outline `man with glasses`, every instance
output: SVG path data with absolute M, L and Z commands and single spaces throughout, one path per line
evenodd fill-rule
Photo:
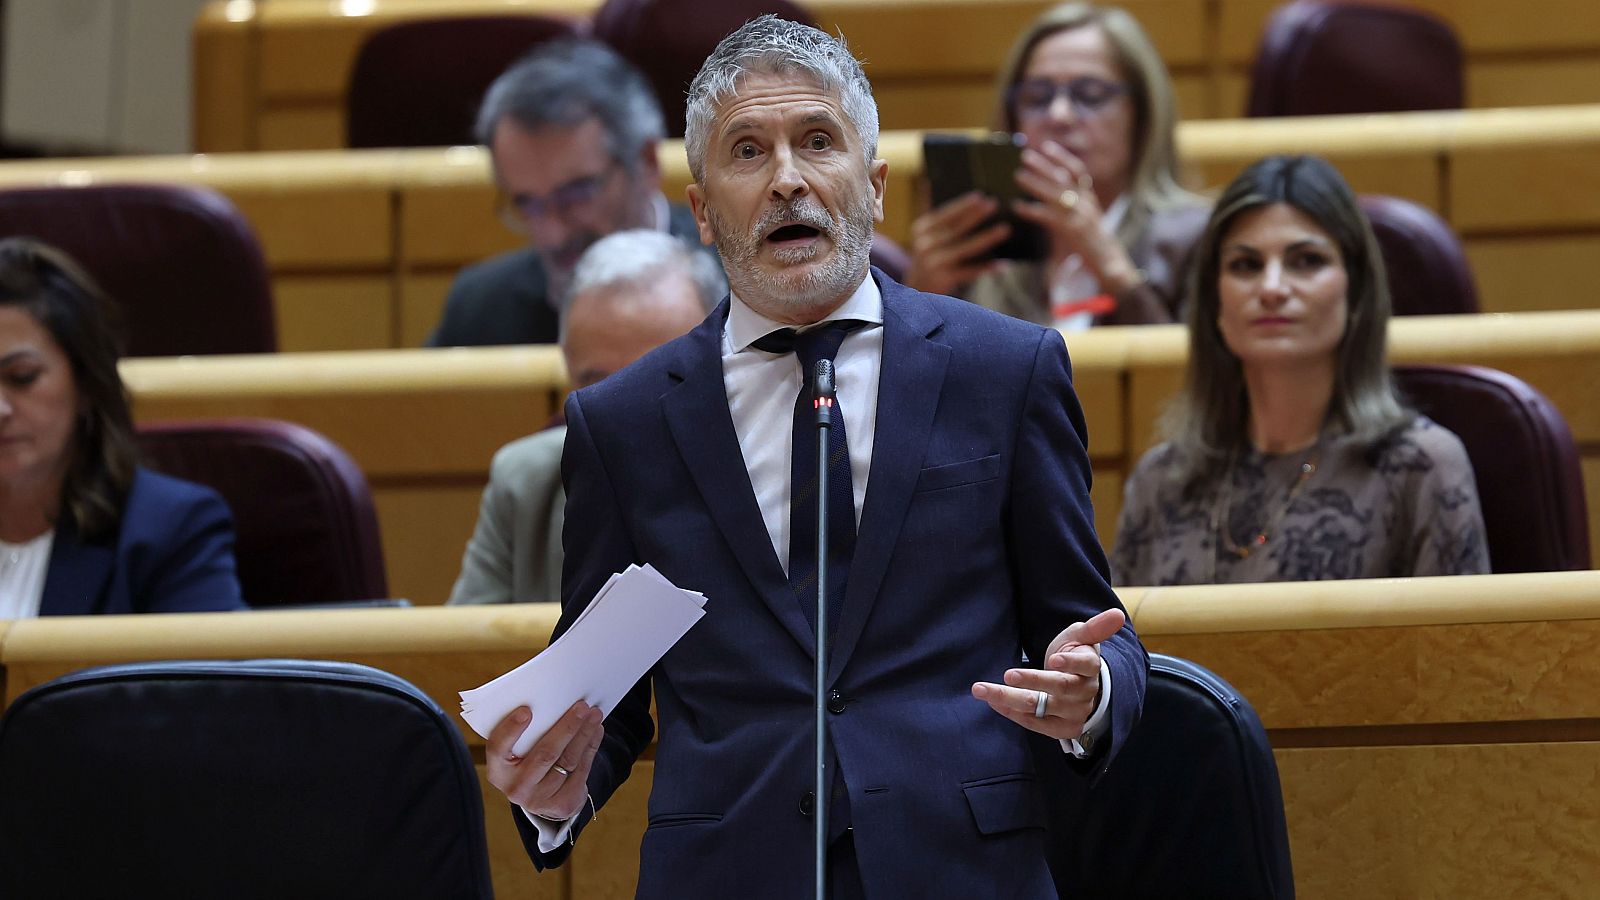
M 588 248 L 576 267 L 561 327 L 561 349 L 573 390 L 593 385 L 697 325 L 728 291 L 717 261 L 688 242 L 653 230 L 630 230 L 609 235 Z M 465 550 L 462 568 L 448 601 L 452 605 L 550 601 L 559 599 L 563 556 L 561 543 L 565 500 L 560 471 L 566 427 L 562 424 L 513 441 L 495 453 L 476 528 Z
M 687 209 L 669 204 L 660 192 L 657 150 L 664 131 L 661 113 L 647 82 L 635 68 L 604 45 L 593 41 L 560 41 L 544 45 L 508 69 L 486 92 L 475 127 L 478 140 L 489 148 L 502 219 L 529 242 L 527 247 L 464 269 L 452 285 L 442 319 L 428 341 L 430 347 L 557 342 L 561 308 L 578 259 L 593 242 L 616 231 L 639 228 L 659 230 L 696 241 L 695 223 Z

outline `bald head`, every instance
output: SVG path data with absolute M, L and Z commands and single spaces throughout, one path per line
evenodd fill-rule
M 697 325 L 725 291 L 716 262 L 679 239 L 654 231 L 627 231 L 611 235 L 594 244 L 582 257 L 575 271 L 572 292 L 562 319 L 562 348 L 573 388 L 586 387 L 604 378 Z

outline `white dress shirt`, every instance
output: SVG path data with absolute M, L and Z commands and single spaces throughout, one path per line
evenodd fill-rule
M 0 541 L 0 619 L 14 619 L 33 618 L 39 615 L 54 535 L 53 528 L 27 542 L 14 544 Z
M 787 327 L 754 311 L 735 295 L 732 299 L 722 338 L 722 366 L 730 413 L 759 508 L 781 566 L 788 572 L 794 405 L 804 377 L 794 352 L 780 355 L 757 349 L 750 345 L 771 332 Z M 849 450 L 855 517 L 859 526 L 872 455 L 883 344 L 881 295 L 875 282 L 868 276 L 848 300 L 821 322 L 798 330 L 804 332 L 830 321 L 849 319 L 872 323 L 847 334 L 834 361 L 837 402 L 842 413 Z

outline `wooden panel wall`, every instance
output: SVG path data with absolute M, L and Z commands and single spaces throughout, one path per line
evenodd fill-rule
M 420 346 L 438 320 L 449 284 L 459 268 L 518 245 L 496 216 L 486 157 L 479 148 L 269 153 L 0 163 L 0 185 L 76 185 L 123 181 L 171 181 L 209 185 L 238 204 L 259 235 L 272 273 L 281 349 L 295 351 Z M 1331 158 L 1359 191 L 1407 196 L 1436 210 L 1461 233 L 1486 312 L 1594 307 L 1600 295 L 1600 189 L 1600 105 L 1573 107 L 1270 120 L 1227 120 L 1185 123 L 1179 138 L 1196 185 L 1220 186 L 1256 157 L 1273 152 L 1316 152 Z M 921 132 L 886 132 L 880 145 L 890 170 L 883 234 L 904 243 L 916 214 L 921 167 Z M 680 142 L 668 142 L 662 153 L 664 191 L 678 199 L 691 179 Z
M 1304 898 L 1519 895 L 1584 896 L 1600 878 L 1600 822 L 1591 811 L 1600 776 L 1600 701 L 1591 688 L 1600 671 L 1600 572 L 1128 590 L 1122 596 L 1148 648 L 1189 658 L 1216 671 L 1251 701 L 1269 731 L 1280 771 L 1298 892 Z M 555 619 L 553 604 L 498 607 L 61 618 L 0 623 L 0 657 L 7 704 L 30 687 L 83 666 L 148 659 L 297 657 L 347 660 L 378 666 L 412 681 L 448 711 L 458 708 L 456 691 L 482 683 L 542 649 Z M 537 876 L 521 850 L 506 803 L 491 786 L 483 785 L 496 894 L 508 898 L 607 900 L 632 896 L 652 768 L 645 761 L 585 834 L 569 865 Z M 469 746 L 480 755 L 482 742 L 463 727 Z
M 281 0 L 245 5 L 216 0 L 199 17 L 194 28 L 196 150 L 217 151 L 333 148 L 343 146 L 343 94 L 356 53 L 366 35 L 387 24 L 427 16 L 520 13 L 589 14 L 599 0 L 372 0 L 353 15 L 350 5 L 316 0 Z M 885 129 L 977 128 L 988 123 L 993 108 L 995 75 L 1014 36 L 1037 14 L 1052 5 L 1048 0 L 810 0 L 804 4 L 827 30 L 843 33 L 863 60 L 878 97 Z M 1466 53 L 1467 105 L 1478 108 L 1600 102 L 1600 11 L 1586 0 L 1547 0 L 1536 11 L 1494 0 L 1414 0 L 1409 5 L 1430 9 L 1455 27 Z M 1274 0 L 1127 0 L 1122 4 L 1138 17 L 1171 71 L 1182 114 L 1190 119 L 1238 117 L 1246 107 L 1249 65 L 1266 18 L 1279 3 Z

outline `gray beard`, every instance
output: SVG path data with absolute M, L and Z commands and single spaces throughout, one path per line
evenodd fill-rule
M 738 233 L 711 207 L 706 212 L 732 291 L 756 310 L 785 310 L 800 314 L 835 307 L 853 292 L 868 269 L 873 232 L 871 198 L 865 197 L 844 210 L 837 221 L 814 199 L 792 201 L 773 208 L 747 233 Z M 822 265 L 801 273 L 771 275 L 754 264 L 765 243 L 763 235 L 773 226 L 782 221 L 800 221 L 823 232 L 833 244 L 833 255 Z M 827 251 L 825 247 L 778 249 L 775 257 L 783 263 L 802 263 Z

